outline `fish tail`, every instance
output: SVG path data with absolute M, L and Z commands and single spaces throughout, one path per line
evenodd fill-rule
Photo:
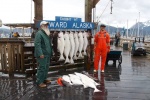
M 59 62 L 61 60 L 65 60 L 63 56 L 64 55 L 60 55 Z
M 70 58 L 66 57 L 65 63 L 70 63 L 69 59 Z
M 82 58 L 82 53 L 80 52 L 78 57 Z
M 74 54 L 74 59 L 77 60 L 77 56 L 75 55 Z
M 86 52 L 87 51 L 84 51 L 84 55 L 87 55 Z
M 74 63 L 73 59 L 71 59 L 70 62 L 72 65 Z

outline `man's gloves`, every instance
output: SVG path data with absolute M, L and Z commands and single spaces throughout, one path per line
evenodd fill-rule
M 44 58 L 44 55 L 41 55 L 40 58 Z

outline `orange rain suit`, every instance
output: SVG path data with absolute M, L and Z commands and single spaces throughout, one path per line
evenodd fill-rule
M 100 57 L 101 55 L 101 71 L 104 70 L 105 66 L 105 65 L 107 54 L 110 50 L 110 37 L 108 33 L 104 30 L 105 31 L 101 31 L 97 33 L 96 33 L 94 41 L 95 42 L 94 53 L 95 51 L 94 64 L 94 69 L 97 70 L 98 70 L 99 63 Z

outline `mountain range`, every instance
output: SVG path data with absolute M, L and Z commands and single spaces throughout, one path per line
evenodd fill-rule
M 4 28 L 0 28 L 0 33 L 9 34 L 10 33 L 10 29 Z
M 139 27 L 139 34 L 142 36 L 149 35 L 150 33 L 150 20 L 149 20 L 145 22 L 138 22 L 128 29 L 128 34 L 129 36 L 133 35 L 131 36 L 136 36 L 138 32 L 138 25 Z M 106 29 L 110 34 L 116 34 L 114 33 L 119 32 L 123 35 L 125 35 L 127 31 L 127 29 L 123 28 L 119 28 L 111 26 L 107 26 Z
M 141 22 L 137 23 L 130 28 L 130 30 L 131 30 L 135 33 L 137 33 L 138 27 L 139 24 L 139 33 L 145 35 L 149 35 L 150 33 L 150 20 L 149 20 L 145 22 Z
M 150 20 L 149 20 L 145 22 L 139 22 L 134 25 L 130 28 L 128 30 L 129 36 L 132 35 L 136 35 L 138 32 L 138 24 L 139 26 L 139 34 L 143 35 L 147 35 L 150 34 Z M 114 34 L 117 32 L 119 32 L 123 35 L 125 35 L 125 34 L 127 30 L 128 29 L 120 28 L 119 28 L 112 26 L 107 25 L 106 29 L 109 33 L 113 35 Z M 6 34 L 10 34 L 11 32 L 9 28 L 6 28 L 0 27 L 0 35 L 2 33 Z M 15 29 L 13 30 L 14 32 L 19 31 L 17 32 L 22 33 L 22 30 L 20 29 Z M 29 33 L 31 32 L 31 29 L 27 29 L 26 32 Z

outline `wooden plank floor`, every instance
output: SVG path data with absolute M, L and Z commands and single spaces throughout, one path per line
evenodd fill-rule
M 93 93 L 93 89 L 87 88 L 89 89 L 85 89 L 81 86 L 65 87 L 61 87 L 56 84 L 55 80 L 60 76 L 64 74 L 72 73 L 75 71 L 71 71 L 67 73 L 51 74 L 48 78 L 52 80 L 52 84 L 48 85 L 47 88 L 42 89 L 38 87 L 35 83 L 35 79 L 34 77 L 30 79 L 22 78 L 18 78 L 10 79 L 6 76 L 3 75 L 5 74 L 0 74 L 0 100 L 150 100 L 150 55 L 145 56 L 147 57 L 142 56 L 138 56 L 132 57 L 130 53 L 131 52 L 125 51 L 122 52 L 123 61 L 121 65 L 122 66 L 118 66 L 118 62 L 116 66 L 110 65 L 111 64 L 112 64 L 111 60 L 109 63 L 109 66 L 106 67 L 105 72 L 106 73 L 101 73 L 100 78 L 101 76 L 101 80 L 100 82 L 101 86 L 98 87 L 102 92 L 97 93 Z M 91 75 L 95 77 L 99 77 L 98 76 L 97 74 L 93 74 L 90 70 Z M 83 70 L 78 70 L 79 72 Z

